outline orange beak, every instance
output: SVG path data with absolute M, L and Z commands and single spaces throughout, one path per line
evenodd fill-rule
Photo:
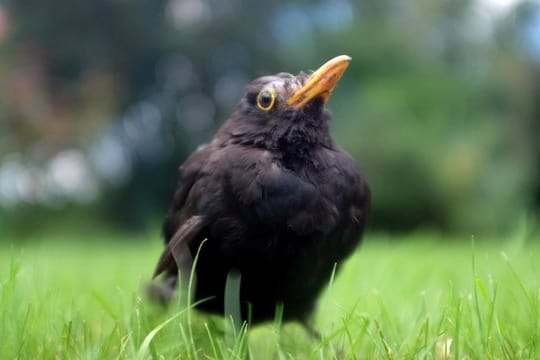
M 332 91 L 335 87 L 350 63 L 352 58 L 346 55 L 341 55 L 336 57 L 335 57 L 324 64 L 311 75 L 304 86 L 299 89 L 289 98 L 287 102 L 289 106 L 298 107 L 302 107 L 317 97 L 322 98 L 325 103 L 328 99 Z

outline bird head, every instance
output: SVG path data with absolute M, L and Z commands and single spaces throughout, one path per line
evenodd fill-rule
M 290 151 L 291 147 L 304 152 L 305 148 L 319 144 L 328 146 L 331 142 L 328 131 L 328 122 L 330 118 L 330 114 L 326 107 L 330 95 L 348 66 L 351 60 L 350 56 L 342 55 L 330 60 L 313 72 L 302 72 L 296 76 L 288 73 L 281 73 L 257 78 L 247 86 L 245 93 L 234 112 L 221 129 L 218 137 L 224 138 L 229 142 L 281 151 L 285 150 Z

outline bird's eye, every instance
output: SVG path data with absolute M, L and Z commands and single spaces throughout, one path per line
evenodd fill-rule
M 258 108 L 264 111 L 269 111 L 274 106 L 275 100 L 275 93 L 271 90 L 263 90 L 258 94 L 257 99 L 257 104 Z

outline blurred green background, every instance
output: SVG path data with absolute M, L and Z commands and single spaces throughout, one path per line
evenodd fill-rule
M 154 232 L 166 209 L 175 184 L 177 167 L 198 144 L 209 140 L 241 96 L 247 81 L 264 74 L 314 69 L 335 55 L 348 54 L 354 59 L 329 104 L 335 116 L 331 127 L 337 141 L 359 161 L 373 190 L 373 211 L 370 224 L 372 231 L 404 231 L 426 228 L 447 233 L 480 234 L 502 234 L 513 229 L 520 218 L 537 218 L 540 197 L 540 2 L 512 0 L 446 0 L 442 1 L 338 0 L 255 2 L 235 0 L 0 0 L 0 236 L 17 234 L 24 240 L 48 231 L 106 229 Z

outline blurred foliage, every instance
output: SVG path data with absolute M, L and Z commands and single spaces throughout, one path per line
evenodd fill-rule
M 0 52 L 0 96 L 0 182 L 0 226 L 28 224 L 14 219 L 31 217 L 37 225 L 47 211 L 63 213 L 77 205 L 98 223 L 120 224 L 136 229 L 163 213 L 174 186 L 176 168 L 193 148 L 208 139 L 229 113 L 249 80 L 261 74 L 312 69 L 336 54 L 347 53 L 354 61 L 329 103 L 334 115 L 332 128 L 338 142 L 360 162 L 373 189 L 372 227 L 387 230 L 427 226 L 454 231 L 506 231 L 517 218 L 540 204 L 540 105 L 539 59 L 529 52 L 523 34 L 540 9 L 533 3 L 523 3 L 502 17 L 483 11 L 478 1 L 466 0 L 434 2 L 419 0 L 404 3 L 388 0 L 280 1 L 261 3 L 236 0 L 146 0 L 130 1 L 6 0 L 10 29 Z M 31 179 L 19 198 L 10 197 L 9 177 L 1 177 L 6 163 Z M 86 181 L 80 186 L 62 182 L 77 162 L 85 163 L 77 174 Z

